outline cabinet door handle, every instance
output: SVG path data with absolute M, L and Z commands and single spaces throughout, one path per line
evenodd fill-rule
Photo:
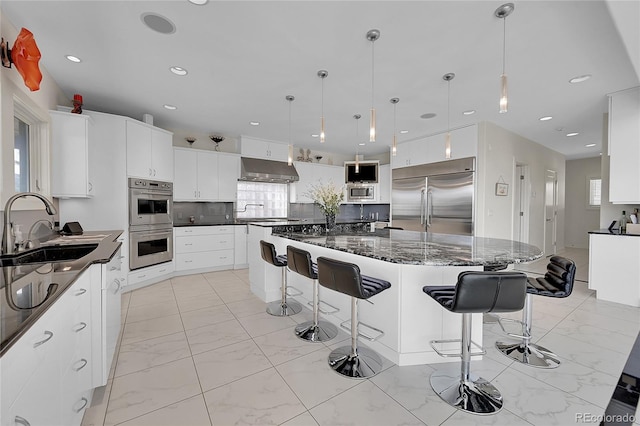
M 164 269 L 162 269 L 157 272 L 161 273 L 166 272 L 166 268 Z
M 33 344 L 33 347 L 36 348 L 41 345 L 49 341 L 53 336 L 53 332 L 49 331 L 44 331 L 44 333 L 47 337 L 44 338 L 44 339 Z
M 149 170 L 148 175 L 151 176 L 152 176 L 152 169 L 151 168 L 147 169 Z
M 81 407 L 77 409 L 75 408 L 72 409 L 77 413 L 81 412 L 87 405 L 88 404 L 88 400 L 86 398 L 82 397 L 80 401 L 84 402 L 83 403 Z
M 185 246 L 191 246 L 194 244 L 190 243 L 185 243 Z
M 146 277 L 146 274 L 144 274 L 137 277 L 138 278 L 142 278 Z
M 114 283 L 118 284 L 117 285 L 116 289 L 114 290 L 114 294 L 118 294 L 121 288 L 121 283 L 119 279 L 114 279 Z
M 36 188 L 39 192 L 41 190 L 40 183 L 39 184 L 39 179 L 36 179 Z
M 17 424 L 19 424 L 25 426 L 31 426 L 29 422 L 25 419 L 24 418 L 19 416 L 15 416 L 14 422 Z
M 223 259 L 227 259 L 227 256 L 222 256 L 218 258 L 222 260 Z
M 191 233 L 194 231 L 192 230 L 186 230 L 183 232 L 187 233 Z
M 75 296 L 79 296 L 84 294 L 88 291 L 86 289 L 82 288 L 80 288 L 75 294 Z
M 82 322 L 78 324 L 77 328 L 76 328 L 73 330 L 77 333 L 81 331 L 85 328 L 87 327 L 87 323 L 83 322 Z
M 109 271 L 113 271 L 118 270 L 118 268 L 114 266 L 113 266 L 109 268 Z
M 153 169 L 153 176 L 156 176 L 156 169 Z
M 225 244 L 228 242 L 226 241 L 220 241 L 219 244 Z
M 185 260 L 185 263 L 191 263 L 194 261 L 190 260 Z
M 88 363 L 89 362 L 85 359 L 83 358 L 74 364 L 82 363 L 80 364 L 83 364 L 78 367 L 73 367 L 73 370 L 77 372 L 84 368 Z
M 90 192 L 93 190 L 93 186 L 91 182 L 88 183 L 89 191 Z

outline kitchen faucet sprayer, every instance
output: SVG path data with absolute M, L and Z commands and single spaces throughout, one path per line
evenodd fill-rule
M 7 200 L 4 210 L 4 224 L 1 250 L 2 254 L 10 254 L 14 253 L 14 243 L 11 219 L 11 209 L 14 202 L 19 198 L 23 198 L 30 196 L 40 199 L 45 206 L 46 212 L 50 215 L 55 215 L 57 212 L 52 202 L 45 197 L 37 193 L 29 192 L 22 192 L 14 195 Z

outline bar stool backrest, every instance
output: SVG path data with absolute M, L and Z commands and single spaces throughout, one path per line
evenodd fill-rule
M 521 310 L 524 305 L 526 294 L 527 277 L 524 273 L 512 272 L 500 273 L 473 271 L 459 273 L 454 296 L 450 311 L 460 313 L 511 312 Z
M 276 251 L 275 246 L 271 243 L 262 240 L 260 241 L 261 255 L 262 259 L 271 264 L 275 266 L 281 267 L 286 266 L 286 264 L 277 259 Z
M 575 278 L 576 269 L 575 264 L 572 260 L 559 256 L 552 256 L 547 266 L 547 271 L 544 278 L 536 278 L 539 288 L 537 293 L 545 296 L 547 292 L 553 293 L 554 297 L 565 297 L 571 294 Z
M 317 262 L 319 283 L 325 287 L 360 299 L 364 299 L 368 298 L 363 291 L 362 284 L 362 279 L 358 265 L 324 257 L 318 257 Z
M 289 269 L 299 274 L 311 279 L 315 279 L 319 276 L 313 270 L 313 264 L 310 253 L 306 251 L 290 245 L 287 245 L 287 260 Z

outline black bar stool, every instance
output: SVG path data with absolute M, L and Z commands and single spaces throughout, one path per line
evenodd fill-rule
M 522 339 L 519 343 L 502 342 L 496 342 L 496 348 L 505 355 L 521 363 L 540 368 L 556 368 L 561 364 L 558 356 L 544 347 L 531 343 L 532 311 L 532 295 L 560 298 L 567 297 L 571 294 L 575 277 L 576 267 L 573 261 L 560 256 L 552 256 L 547 266 L 547 271 L 543 277 L 534 278 L 529 276 L 528 280 L 527 293 L 523 312 L 522 321 L 512 320 L 501 318 L 499 322 L 502 329 L 509 336 Z M 507 332 L 502 323 L 503 321 L 516 322 L 522 324 L 522 335 Z
M 508 264 L 496 263 L 498 264 L 484 265 L 483 270 L 486 272 L 492 272 L 504 270 L 508 267 Z M 483 316 L 483 324 L 491 324 L 498 323 L 499 319 L 497 315 L 489 313 L 485 313 Z
M 431 374 L 430 382 L 433 389 L 445 402 L 458 409 L 474 414 L 492 414 L 498 412 L 503 406 L 502 396 L 498 389 L 485 379 L 469 372 L 471 355 L 481 355 L 486 352 L 471 340 L 472 313 L 501 312 L 509 312 L 521 310 L 525 300 L 527 277 L 523 273 L 509 272 L 502 273 L 492 272 L 460 272 L 456 286 L 425 286 L 422 290 L 449 311 L 463 314 L 462 323 L 462 338 L 453 340 L 434 340 L 429 343 L 440 356 L 454 356 L 462 358 L 460 374 L 452 374 L 451 372 L 437 371 Z M 461 353 L 446 354 L 437 349 L 436 344 L 461 341 Z M 473 354 L 471 344 L 481 349 Z
M 298 303 L 294 301 L 287 301 L 287 274 L 286 276 L 287 257 L 282 255 L 278 256 L 274 245 L 263 240 L 260 240 L 261 256 L 266 262 L 282 269 L 281 296 L 281 301 L 277 301 L 271 302 L 267 305 L 266 312 L 275 316 L 289 316 L 301 312 L 302 306 Z
M 358 265 L 324 257 L 318 257 L 317 261 L 319 282 L 323 286 L 338 292 L 351 296 L 351 346 L 343 346 L 332 351 L 329 356 L 329 366 L 339 374 L 352 378 L 366 378 L 374 376 L 382 370 L 382 360 L 377 353 L 367 348 L 358 348 L 357 339 L 359 335 L 358 306 L 358 299 L 367 299 L 391 287 L 389 282 L 361 275 Z M 370 327 L 379 333 L 378 338 L 384 334 L 381 330 Z
M 313 320 L 302 323 L 295 328 L 295 333 L 298 338 L 312 342 L 322 342 L 327 341 L 333 338 L 337 335 L 337 327 L 326 321 L 319 320 L 319 292 L 317 266 L 312 262 L 310 253 L 306 251 L 290 245 L 287 248 L 288 269 L 313 280 Z

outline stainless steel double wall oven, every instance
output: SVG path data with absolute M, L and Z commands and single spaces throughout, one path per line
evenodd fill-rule
M 130 270 L 133 270 L 173 260 L 173 230 L 172 225 L 173 183 L 133 178 L 129 178 L 129 230 Z

